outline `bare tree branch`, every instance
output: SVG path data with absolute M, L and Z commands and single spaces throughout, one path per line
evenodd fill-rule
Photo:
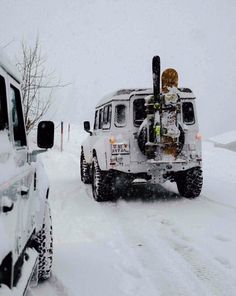
M 2 47 L 2 49 L 8 48 L 7 47 L 14 42 L 14 39 L 13 39 L 6 44 L 0 47 Z
M 22 56 L 21 60 L 17 63 L 17 67 L 22 76 L 22 82 L 21 86 L 22 90 L 22 99 L 27 133 L 29 133 L 37 124 L 40 119 L 45 115 L 49 108 L 51 104 L 53 92 L 56 88 L 61 88 L 69 85 L 71 83 L 62 83 L 57 78 L 56 82 L 54 76 L 54 71 L 47 71 L 46 63 L 46 59 L 42 57 L 41 49 L 38 38 L 37 38 L 33 47 L 28 46 L 25 42 L 22 42 Z

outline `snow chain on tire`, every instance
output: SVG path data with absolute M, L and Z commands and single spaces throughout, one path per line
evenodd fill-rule
M 187 198 L 195 198 L 199 196 L 201 192 L 203 181 L 202 173 L 202 169 L 200 167 L 197 167 L 190 169 L 183 172 L 176 173 L 175 179 L 180 195 Z
M 99 166 L 98 161 L 96 156 L 95 155 L 93 159 L 92 174 L 92 184 L 93 196 L 95 200 L 99 202 L 104 201 L 112 200 L 113 199 L 112 184 L 111 180 L 108 180 L 111 182 L 104 182 L 105 173 L 101 171 L 100 167 Z
M 52 227 L 52 223 L 50 209 L 48 202 L 45 206 L 45 211 L 43 223 L 42 228 L 37 234 L 35 238 L 35 242 L 36 248 L 39 254 L 38 261 L 38 280 L 41 281 L 49 278 L 51 273 L 52 264 L 53 258 L 53 244 Z
M 81 150 L 80 165 L 81 181 L 86 184 L 87 184 L 91 183 L 90 170 L 89 166 L 86 162 L 83 152 Z

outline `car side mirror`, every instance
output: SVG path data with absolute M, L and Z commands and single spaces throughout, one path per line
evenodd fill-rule
M 90 122 L 88 121 L 84 121 L 84 130 L 90 134 L 91 136 L 92 134 L 92 132 L 90 130 Z
M 42 121 L 38 124 L 37 141 L 38 147 L 41 148 L 48 149 L 53 147 L 54 143 L 54 123 L 50 121 Z

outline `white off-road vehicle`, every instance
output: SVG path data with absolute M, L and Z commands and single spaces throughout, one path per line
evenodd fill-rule
M 46 121 L 40 122 L 38 126 L 38 146 L 43 149 L 30 152 L 28 146 L 21 100 L 20 77 L 14 69 L 1 54 L 0 59 L 0 295 L 14 295 L 21 296 L 26 294 L 27 289 L 29 282 L 34 280 L 34 284 L 39 280 L 45 279 L 49 277 L 52 263 L 52 231 L 50 211 L 48 202 L 49 192 L 49 186 L 47 177 L 44 171 L 43 165 L 37 159 L 36 155 L 53 146 L 54 136 L 54 123 Z
M 82 144 L 81 151 L 81 180 L 85 183 L 92 183 L 93 195 L 96 201 L 102 201 L 114 199 L 114 193 L 117 183 L 133 185 L 146 184 L 161 184 L 168 180 L 176 182 L 180 195 L 190 199 L 199 196 L 202 187 L 201 152 L 201 138 L 199 132 L 196 109 L 196 99 L 192 91 L 186 88 L 178 88 L 178 75 L 174 69 L 168 69 L 160 75 L 160 59 L 157 55 L 153 60 L 153 89 L 122 89 L 108 96 L 100 101 L 95 108 L 95 117 L 93 131 L 90 131 L 90 125 L 88 121 L 84 122 L 84 129 L 90 134 Z M 160 80 L 163 84 L 160 90 Z

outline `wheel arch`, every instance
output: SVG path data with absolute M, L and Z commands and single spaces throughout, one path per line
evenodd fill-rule
M 97 159 L 99 166 L 102 171 L 107 171 L 107 162 L 106 155 L 107 155 L 105 151 L 101 149 L 97 149 L 95 147 L 92 151 L 92 155 L 93 157 L 97 157 Z

